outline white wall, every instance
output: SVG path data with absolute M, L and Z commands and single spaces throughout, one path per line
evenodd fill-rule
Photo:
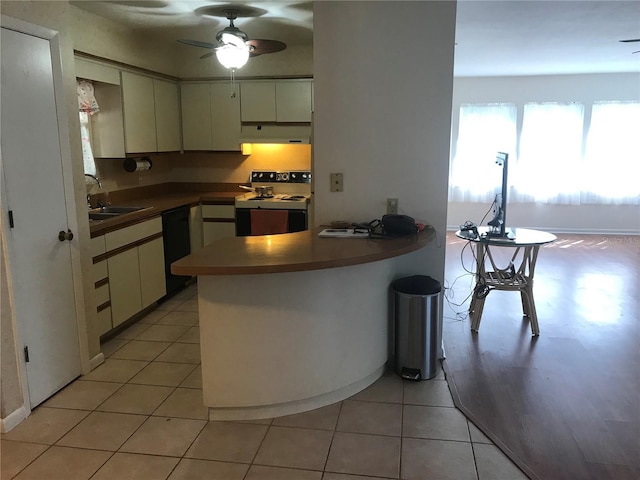
M 315 221 L 317 225 L 333 220 L 368 221 L 383 216 L 387 197 L 399 197 L 400 212 L 431 224 L 442 234 L 446 225 L 448 168 L 456 2 L 314 2 L 314 127 Z M 428 274 L 442 282 L 444 277 L 444 246 L 433 241 L 411 265 L 406 265 L 407 273 Z M 344 173 L 344 192 L 330 193 L 330 172 Z
M 454 84 L 452 123 L 452 147 L 451 156 L 455 155 L 460 105 L 464 103 L 479 103 L 506 102 L 515 103 L 521 116 L 524 103 L 531 102 L 575 101 L 590 106 L 594 101 L 615 100 L 631 100 L 640 101 L 640 75 L 632 73 L 615 74 L 567 75 L 508 77 L 478 77 L 456 78 Z M 507 222 L 509 226 L 536 228 L 559 232 L 606 233 L 640 233 L 640 207 L 623 205 L 617 206 L 589 205 L 559 205 L 524 203 L 510 203 L 507 212 Z M 489 208 L 489 204 L 450 202 L 447 221 L 449 228 L 455 229 L 468 220 L 478 223 Z

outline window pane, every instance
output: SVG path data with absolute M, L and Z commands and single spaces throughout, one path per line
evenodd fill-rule
M 542 104 L 526 104 L 524 108 L 523 126 L 520 142 L 520 153 L 518 161 L 512 171 L 515 177 L 513 181 L 516 192 L 515 198 L 524 201 L 553 202 L 558 203 L 580 203 L 580 190 L 578 170 L 581 162 L 584 109 L 583 105 L 578 103 L 544 103 Z
M 615 203 L 638 204 L 640 200 L 640 103 L 602 102 L 594 104 L 588 136 L 583 175 L 584 192 L 582 201 L 594 203 Z
M 508 152 L 511 158 L 515 157 L 516 135 L 516 116 L 517 112 L 515 104 L 465 104 L 460 107 L 459 129 L 455 156 L 452 162 L 450 177 L 450 199 L 461 201 L 491 201 L 497 188 L 501 183 L 501 173 L 495 169 L 495 156 L 498 151 Z

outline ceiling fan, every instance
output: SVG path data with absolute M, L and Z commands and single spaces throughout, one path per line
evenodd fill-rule
M 619 40 L 619 42 L 624 43 L 629 43 L 640 42 L 640 38 L 636 39 L 633 39 Z M 639 51 L 632 52 L 633 54 L 638 53 L 640 53 L 640 49 Z
M 224 10 L 224 14 L 231 24 L 216 34 L 216 39 L 219 44 L 215 44 L 194 40 L 189 40 L 181 39 L 177 42 L 184 44 L 214 50 L 201 56 L 201 59 L 207 58 L 215 54 L 222 65 L 230 69 L 234 69 L 241 68 L 247 61 L 249 57 L 255 57 L 260 55 L 279 52 L 286 48 L 286 44 L 277 40 L 261 39 L 249 39 L 248 35 L 239 29 L 234 24 L 234 20 L 238 19 L 238 14 L 241 13 L 238 9 L 229 8 Z

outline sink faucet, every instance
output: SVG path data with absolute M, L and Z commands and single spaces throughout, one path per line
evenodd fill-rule
M 89 177 L 95 180 L 95 181 L 101 190 L 102 189 L 102 185 L 100 180 L 94 175 L 85 173 L 84 175 Z
M 100 189 L 102 189 L 102 185 L 100 180 L 99 180 L 97 176 L 90 174 L 85 173 L 84 175 L 93 179 L 97 184 Z M 87 205 L 90 210 L 91 208 L 91 196 L 88 192 L 87 195 Z

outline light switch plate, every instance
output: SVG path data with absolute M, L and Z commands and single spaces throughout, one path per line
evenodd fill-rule
M 342 192 L 343 190 L 343 174 L 341 173 L 331 173 L 330 176 L 330 191 L 333 192 Z

